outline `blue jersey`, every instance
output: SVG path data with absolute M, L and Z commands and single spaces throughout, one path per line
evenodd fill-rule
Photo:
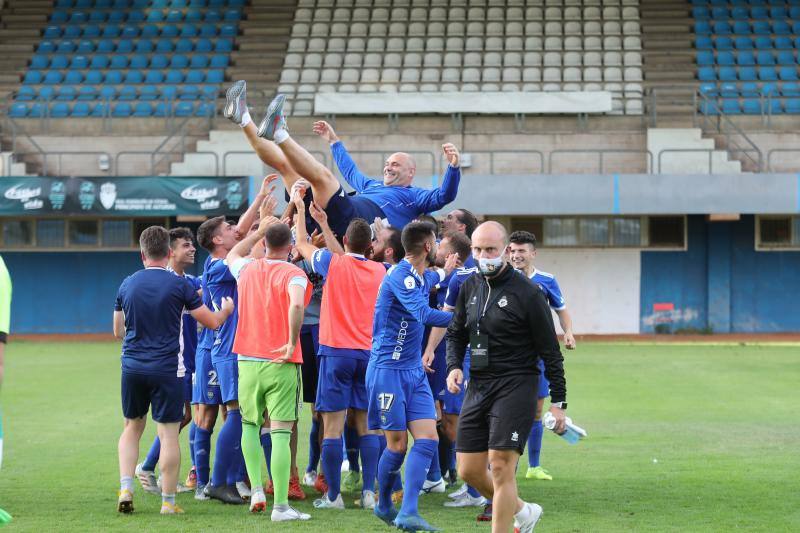
M 115 310 L 124 312 L 126 331 L 122 347 L 122 370 L 127 373 L 183 377 L 185 373 L 181 339 L 182 314 L 184 309 L 195 310 L 203 305 L 191 282 L 159 267 L 151 267 L 136 272 L 123 281 L 118 291 L 115 304 Z
M 472 275 L 479 272 L 479 270 L 475 261 L 472 256 L 469 256 L 462 267 L 458 268 L 450 279 L 447 289 L 444 301 L 444 304 L 451 308 L 455 308 L 461 285 Z
M 195 370 L 195 357 L 198 341 L 197 322 L 188 310 L 184 308 L 182 319 L 182 328 L 181 332 L 182 340 L 182 348 L 184 356 L 184 363 L 187 374 L 192 374 Z M 191 283 L 196 292 L 201 288 L 201 284 L 200 279 L 189 274 L 184 274 L 182 277 Z M 177 273 L 169 269 L 171 271 L 180 277 Z
M 351 199 L 356 202 L 361 201 L 370 201 L 383 213 L 392 227 L 402 228 L 421 214 L 435 212 L 456 199 L 461 176 L 460 169 L 448 166 L 440 188 L 432 189 L 425 189 L 414 187 L 385 186 L 382 181 L 370 179 L 360 172 L 342 143 L 336 142 L 330 146 L 333 157 L 343 177 L 359 193 Z
M 530 279 L 539 286 L 544 293 L 551 308 L 557 311 L 563 310 L 567 307 L 558 283 L 553 275 L 549 273 L 536 270 L 534 272 Z
M 206 282 L 206 287 L 209 293 L 213 309 L 217 310 L 221 308 L 221 301 L 223 297 L 231 297 L 234 302 L 234 311 L 216 331 L 211 351 L 212 363 L 236 358 L 232 350 L 238 319 L 238 294 L 236 282 L 225 261 L 221 259 L 213 259 L 205 272 Z
M 203 272 L 200 278 L 200 282 L 202 293 L 202 303 L 211 310 L 213 307 L 211 300 L 210 293 L 207 287 L 207 279 L 206 274 L 213 258 L 209 255 L 204 262 Z M 216 331 L 203 327 L 198 335 L 197 349 L 202 349 L 209 350 L 211 349 Z
M 441 327 L 447 327 L 452 317 L 452 313 L 431 309 L 429 305 L 429 297 L 430 287 L 426 279 L 418 275 L 412 265 L 405 259 L 390 269 L 379 290 L 374 317 L 373 338 L 370 361 L 376 368 L 413 369 L 422 368 L 421 357 L 422 339 L 425 325 Z

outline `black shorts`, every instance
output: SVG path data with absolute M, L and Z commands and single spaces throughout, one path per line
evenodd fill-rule
M 123 371 L 121 379 L 121 395 L 123 416 L 128 419 L 140 418 L 146 416 L 152 405 L 152 420 L 162 423 L 171 423 L 183 421 L 185 377 L 151 375 L 128 373 Z
M 351 221 L 356 218 L 361 218 L 372 224 L 376 217 L 384 218 L 385 214 L 374 202 L 366 198 L 362 198 L 358 194 L 350 196 L 340 187 L 338 191 L 328 201 L 325 211 L 328 216 L 329 224 L 332 230 L 340 239 L 344 237 L 348 226 Z
M 303 403 L 316 404 L 316 393 L 318 381 L 318 365 L 317 358 L 319 325 L 303 325 L 301 329 L 300 339 L 303 361 L 301 366 L 302 374 L 303 396 Z
M 498 450 L 513 449 L 522 454 L 534 421 L 538 396 L 534 392 L 537 386 L 538 376 L 530 374 L 514 375 L 491 379 L 469 380 L 457 428 L 456 448 L 458 452 L 471 453 L 484 452 L 490 449 Z

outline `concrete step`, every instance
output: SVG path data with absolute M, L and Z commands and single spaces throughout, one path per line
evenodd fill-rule
M 286 53 L 286 43 L 282 41 L 262 41 L 255 39 L 251 41 L 239 40 L 239 51 L 268 52 L 275 52 Z
M 31 55 L 34 51 L 34 46 L 27 44 L 0 43 L 0 54 L 7 56 L 19 54 L 26 54 Z
M 696 79 L 694 71 L 683 72 L 667 71 L 650 71 L 645 68 L 645 81 L 653 81 L 660 80 L 684 83 L 689 82 L 696 81 Z
M 2 21 L 8 25 L 14 24 L 17 25 L 44 25 L 47 21 L 47 14 L 2 14 Z
M 0 31 L 0 36 L 6 41 L 18 38 L 32 38 L 38 40 L 41 35 L 39 28 L 18 28 L 7 28 Z
M 693 46 L 694 38 L 690 36 L 677 35 L 672 39 L 660 37 L 656 38 L 646 36 L 643 40 L 643 46 L 645 50 L 656 50 L 673 51 L 677 49 L 691 49 Z
M 642 34 L 647 35 L 657 33 L 673 34 L 689 33 L 692 29 L 692 23 L 687 19 L 685 23 L 681 22 L 672 24 L 664 22 L 653 23 L 649 24 L 642 24 Z

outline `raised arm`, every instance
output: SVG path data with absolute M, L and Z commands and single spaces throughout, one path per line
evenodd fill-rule
M 306 260 L 311 261 L 313 253 L 319 249 L 309 241 L 305 218 L 305 205 L 302 196 L 299 192 L 295 192 L 292 198 L 292 203 L 295 207 L 297 214 L 295 218 L 295 226 L 296 238 L 295 246 L 299 252 Z
M 460 156 L 458 150 L 453 144 L 447 143 L 442 146 L 444 154 L 449 163 L 440 187 L 436 189 L 427 190 L 423 189 L 415 189 L 416 195 L 416 203 L 421 212 L 426 213 L 436 211 L 447 205 L 455 200 L 457 195 L 461 177 L 460 164 Z
M 237 239 L 242 240 L 248 233 L 252 225 L 257 219 L 260 207 L 267 197 L 272 196 L 275 186 L 270 184 L 279 178 L 277 174 L 272 174 L 265 177 L 262 181 L 261 187 L 253 202 L 239 219 L 236 226 L 236 231 Z
M 220 327 L 234 310 L 234 303 L 231 297 L 223 297 L 221 300 L 221 307 L 219 311 L 214 312 L 204 305 L 190 311 L 192 317 L 205 327 L 212 330 Z

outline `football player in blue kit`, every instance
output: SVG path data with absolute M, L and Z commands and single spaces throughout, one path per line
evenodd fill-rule
M 574 349 L 576 344 L 572 329 L 572 320 L 557 280 L 552 274 L 537 270 L 533 263 L 536 256 L 536 238 L 532 233 L 525 231 L 515 231 L 510 236 L 510 256 L 512 265 L 517 269 L 523 272 L 542 289 L 552 310 L 557 314 L 561 327 L 564 332 L 564 342 L 567 349 Z M 529 467 L 526 473 L 526 478 L 540 480 L 552 480 L 552 476 L 540 465 L 540 456 L 543 436 L 542 413 L 544 399 L 549 396 L 549 383 L 544 374 L 544 362 L 539 358 L 540 378 L 538 388 L 538 401 L 536 415 L 528 440 Z
M 446 327 L 451 320 L 452 314 L 430 308 L 428 298 L 431 289 L 425 276 L 426 265 L 436 254 L 435 228 L 423 222 L 411 222 L 402 231 L 402 243 L 406 253 L 405 258 L 389 270 L 380 288 L 374 316 L 373 341 L 367 372 L 368 408 L 368 424 L 370 430 L 384 430 L 388 444 L 380 459 L 378 469 L 379 501 L 373 512 L 381 519 L 402 529 L 416 531 L 435 531 L 418 513 L 418 499 L 430 462 L 438 445 L 435 404 L 423 367 L 421 347 L 424 325 Z M 395 509 L 391 499 L 391 489 L 403 463 L 408 445 L 408 430 L 415 439 L 406 465 L 403 502 L 399 512 Z

